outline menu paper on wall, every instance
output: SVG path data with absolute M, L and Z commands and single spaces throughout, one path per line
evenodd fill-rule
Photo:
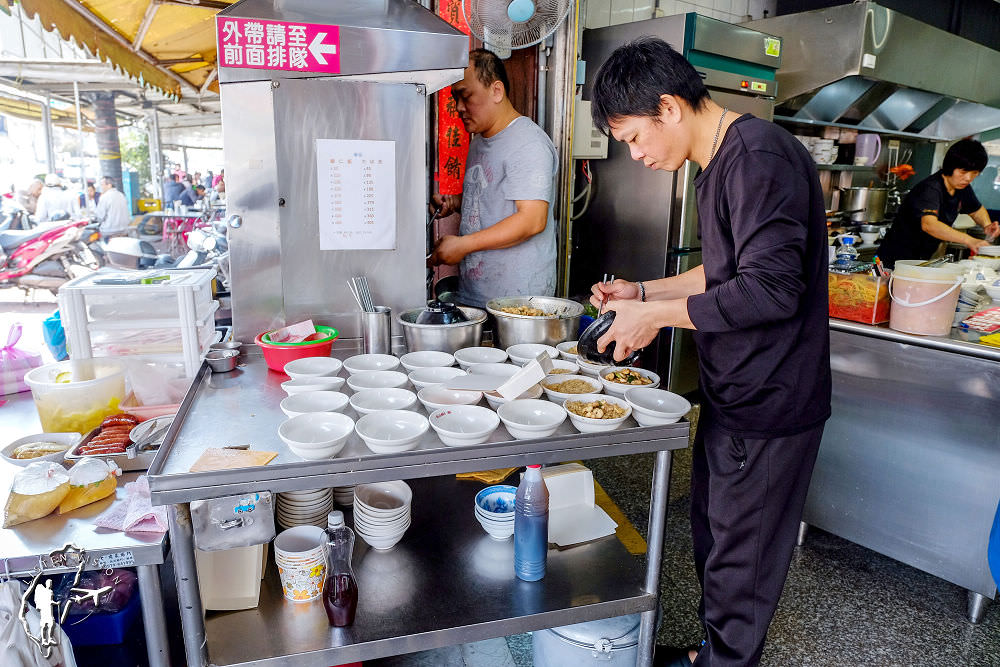
M 395 141 L 317 139 L 316 144 L 320 250 L 393 250 L 396 246 L 396 188 Z

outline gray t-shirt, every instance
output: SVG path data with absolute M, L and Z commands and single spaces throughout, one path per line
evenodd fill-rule
M 555 226 L 553 218 L 554 180 L 558 161 L 554 146 L 544 131 L 528 118 L 521 116 L 493 137 L 474 136 L 470 144 L 463 187 L 463 197 L 460 235 L 467 235 L 489 227 L 515 213 L 517 200 L 543 200 L 549 203 L 547 222 L 544 231 L 513 247 L 472 253 L 463 259 L 460 266 L 459 301 L 471 306 L 482 307 L 491 299 L 504 296 L 534 295 L 551 296 L 555 293 L 556 270 Z

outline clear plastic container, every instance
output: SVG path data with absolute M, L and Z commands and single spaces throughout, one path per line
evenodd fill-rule
M 328 576 L 324 586 L 323 599 L 330 626 L 345 627 L 353 625 L 358 601 L 358 586 L 351 565 L 355 537 L 353 531 L 345 525 L 343 514 L 340 510 L 329 513 L 327 533 Z
M 118 413 L 126 395 L 125 366 L 117 359 L 94 359 L 72 360 L 48 364 L 32 370 L 25 377 L 25 381 L 31 390 L 40 421 L 44 432 L 73 432 L 86 433 L 99 425 L 105 417 Z
M 539 465 L 529 465 L 519 486 L 515 497 L 514 536 L 514 568 L 516 576 L 525 581 L 538 581 L 545 576 L 548 540 L 548 506 L 549 496 Z

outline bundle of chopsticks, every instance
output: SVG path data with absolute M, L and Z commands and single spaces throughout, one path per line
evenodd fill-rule
M 348 282 L 349 289 L 357 302 L 361 310 L 365 312 L 376 312 L 372 295 L 366 276 L 351 277 Z

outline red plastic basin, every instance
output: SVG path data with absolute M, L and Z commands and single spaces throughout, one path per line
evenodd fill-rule
M 286 345 L 282 346 L 274 345 L 264 342 L 262 338 L 266 332 L 262 332 L 255 339 L 255 343 L 261 348 L 266 363 L 269 369 L 284 373 L 284 366 L 290 361 L 301 358 L 330 356 L 335 338 L 329 340 L 291 346 Z

